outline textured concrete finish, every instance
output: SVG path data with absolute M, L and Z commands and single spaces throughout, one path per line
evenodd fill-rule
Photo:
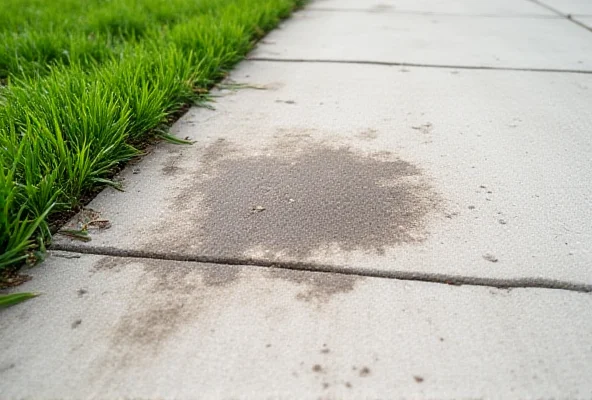
M 574 17 L 575 20 L 582 23 L 588 27 L 588 28 L 592 29 L 592 16 L 588 17 Z
M 553 8 L 565 14 L 570 14 L 574 15 L 581 14 L 592 14 L 592 2 L 588 0 L 540 0 L 539 3 L 544 4 Z
M 332 274 L 292 272 L 286 270 L 77 255 L 72 253 L 54 257 L 32 272 L 35 278 L 20 289 L 43 291 L 43 295 L 27 303 L 0 312 L 0 391 L 2 399 L 196 399 L 326 398 L 330 399 L 389 398 L 479 398 L 496 399 L 519 398 L 589 398 L 592 394 L 589 367 L 592 361 L 591 320 L 592 296 L 559 290 L 526 289 L 504 290 L 408 282 Z
M 399 14 L 386 12 L 366 13 L 338 12 L 324 12 L 311 10 L 298 13 L 281 28 L 271 33 L 251 56 L 278 59 L 334 60 L 414 63 L 436 65 L 553 69 L 592 70 L 592 43 L 589 32 L 564 19 L 516 18 L 483 18 L 464 16 L 434 16 Z
M 488 0 L 313 0 L 306 9 L 319 10 L 360 10 L 372 12 L 424 13 L 431 14 L 485 16 L 554 16 L 555 13 L 529 1 L 499 0 L 494 1 Z
M 591 284 L 592 196 L 592 171 L 590 167 L 592 116 L 592 75 L 368 66 L 248 62 L 232 73 L 235 80 L 268 88 L 222 93 L 215 110 L 193 109 L 174 126 L 175 134 L 197 140 L 193 146 L 162 144 L 140 163 L 124 172 L 126 193 L 107 189 L 89 205 L 113 223 L 111 229 L 91 232 L 93 240 L 87 243 L 60 237 L 57 244 L 71 249 L 118 250 L 180 258 L 212 257 L 226 259 L 313 263 L 369 271 L 423 273 L 506 279 L 554 279 Z

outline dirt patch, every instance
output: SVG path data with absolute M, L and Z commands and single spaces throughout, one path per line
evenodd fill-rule
M 420 169 L 385 152 L 373 155 L 359 154 L 347 149 L 291 142 L 289 148 L 280 145 L 266 153 L 247 156 L 241 154 L 222 141 L 210 146 L 201 160 L 201 172 L 192 177 L 177 196 L 171 211 L 182 218 L 187 230 L 182 237 L 172 237 L 167 245 L 180 252 L 188 248 L 214 249 L 218 253 L 234 256 L 255 255 L 271 258 L 285 256 L 296 258 L 306 258 L 318 252 L 358 250 L 381 254 L 388 248 L 399 244 L 420 242 L 425 239 L 425 218 L 438 205 L 438 198 L 422 177 Z M 169 225 L 156 230 L 160 240 L 171 230 Z
M 353 291 L 355 286 L 358 281 L 364 279 L 363 277 L 352 275 L 321 273 L 280 269 L 270 269 L 265 275 L 273 279 L 279 279 L 295 283 L 304 288 L 304 290 L 297 294 L 296 298 L 302 301 L 309 302 L 326 303 L 335 295 L 346 293 Z
M 133 293 L 127 305 L 126 313 L 115 323 L 112 331 L 110 351 L 102 362 L 109 364 L 108 371 L 133 365 L 137 366 L 139 362 L 151 359 L 173 335 L 190 322 L 200 317 L 201 312 L 215 300 L 225 296 L 220 292 L 240 278 L 240 267 L 204 264 L 199 265 L 165 262 L 160 260 L 111 257 L 104 257 L 97 261 L 93 269 L 94 272 L 112 272 L 125 273 L 126 268 L 141 268 L 143 272 L 130 292 Z M 115 364 L 116 368 L 110 368 Z

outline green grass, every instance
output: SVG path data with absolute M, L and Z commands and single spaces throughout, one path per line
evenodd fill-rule
M 301 0 L 0 0 L 0 81 L 5 83 L 0 88 L 0 269 L 37 260 L 51 237 L 49 222 L 54 214 L 74 209 L 80 205 L 81 199 L 101 187 L 114 184 L 109 178 L 117 167 L 139 154 L 138 145 L 164 129 L 170 116 L 187 104 L 199 102 L 207 89 L 224 76 L 229 68 L 241 59 L 252 46 L 253 42 L 290 13 Z

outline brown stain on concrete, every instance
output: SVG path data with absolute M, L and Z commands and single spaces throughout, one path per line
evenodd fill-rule
M 438 197 L 425 182 L 419 168 L 386 152 L 372 155 L 356 153 L 344 147 L 337 148 L 291 140 L 264 154 L 244 155 L 224 141 L 217 142 L 207 148 L 200 162 L 204 177 L 194 175 L 177 195 L 172 211 L 177 214 L 181 213 L 190 230 L 181 237 L 173 235 L 167 244 L 174 250 L 183 251 L 188 247 L 211 249 L 225 255 L 242 256 L 260 248 L 270 257 L 306 258 L 317 252 L 330 250 L 349 251 L 359 250 L 382 255 L 387 248 L 406 243 L 418 243 L 425 239 L 425 218 L 438 205 Z M 168 227 L 164 226 L 155 231 L 161 238 Z
M 266 276 L 273 279 L 279 279 L 296 284 L 303 289 L 296 295 L 296 299 L 305 302 L 321 304 L 325 303 L 332 299 L 335 295 L 348 293 L 354 290 L 356 283 L 365 278 L 354 275 L 349 275 L 302 271 L 272 268 L 267 272 Z
M 129 300 L 125 314 L 116 321 L 112 330 L 110 349 L 102 361 L 106 366 L 107 372 L 130 366 L 135 366 L 157 354 L 165 343 L 184 326 L 200 317 L 200 313 L 213 302 L 219 302 L 224 297 L 223 290 L 240 280 L 240 267 L 221 265 L 202 264 L 198 266 L 167 262 L 153 259 L 141 259 L 110 257 L 103 257 L 94 264 L 93 273 L 108 272 L 124 272 L 125 268 L 142 268 L 142 273 L 129 293 L 133 293 Z

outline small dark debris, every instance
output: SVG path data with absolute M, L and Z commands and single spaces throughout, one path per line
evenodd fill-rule
M 326 354 L 330 352 L 331 351 L 327 348 L 324 348 L 320 350 L 321 353 Z
M 296 102 L 292 100 L 276 100 L 276 103 L 292 104 L 296 104 Z
M 328 387 L 331 385 L 328 385 L 330 384 L 325 382 L 322 384 L 323 388 L 324 389 L 330 388 Z
M 271 346 L 271 344 L 268 344 L 267 343 L 266 348 L 270 348 Z
M 132 171 L 133 174 L 138 174 L 140 173 L 140 169 L 136 168 L 135 167 Z
M 345 386 L 348 388 L 352 388 L 352 386 L 350 382 L 345 382 Z
M 360 371 L 359 374 L 361 377 L 365 377 L 369 375 L 370 375 L 371 370 L 367 367 L 363 367 Z
M 83 288 L 77 290 L 78 297 L 82 297 L 87 293 L 89 292 L 85 289 L 81 289 Z
M 506 220 L 502 219 L 499 219 L 498 222 L 503 225 L 507 224 Z
M 470 205 L 469 207 L 468 205 L 468 209 L 472 210 L 476 208 L 475 207 L 474 205 Z
M 487 253 L 482 256 L 485 260 L 495 263 L 498 262 L 498 258 L 494 255 L 490 253 Z
M 424 378 L 420 376 L 413 376 L 414 380 L 418 383 L 422 383 L 424 380 Z
M 445 340 L 443 339 L 445 338 L 441 337 L 439 338 L 440 342 L 443 342 Z
M 323 368 L 318 364 L 315 364 L 312 368 L 313 372 L 315 372 L 319 373 L 323 372 Z
M 82 322 L 82 320 L 80 319 L 75 320 L 71 325 L 71 328 L 74 329 L 76 329 Z

